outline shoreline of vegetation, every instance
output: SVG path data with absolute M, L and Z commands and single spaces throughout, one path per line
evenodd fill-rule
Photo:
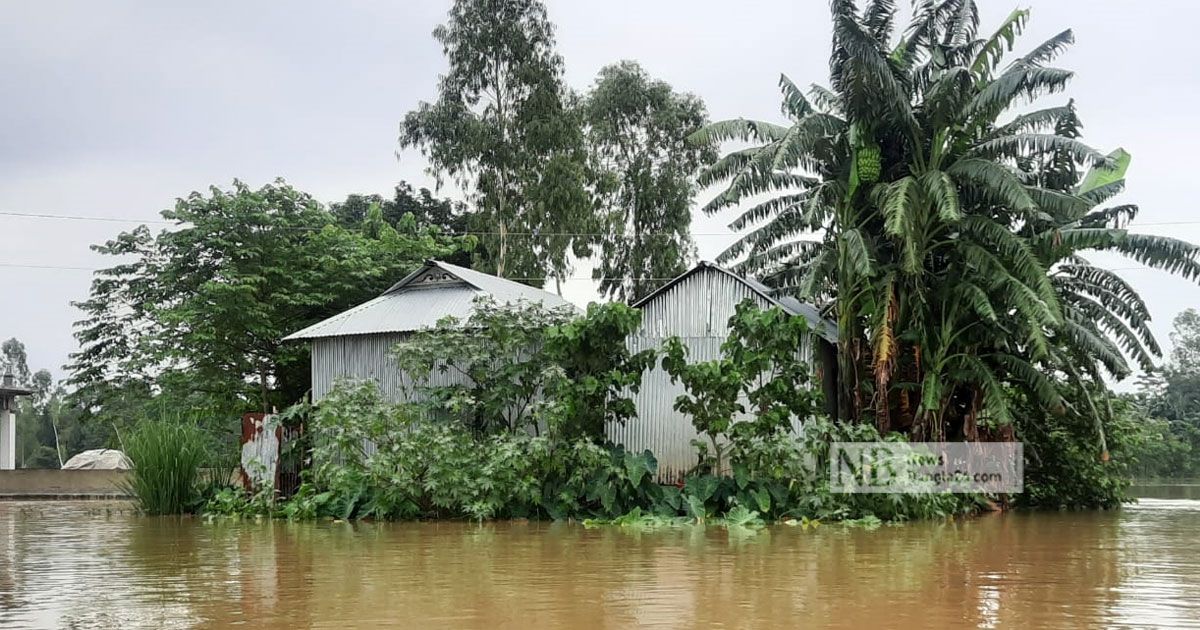
M 201 490 L 198 476 L 194 496 L 177 501 L 177 510 L 217 517 L 270 517 L 294 520 L 559 520 L 653 529 L 699 522 L 753 528 L 769 522 L 803 525 L 838 522 L 868 526 L 889 522 L 952 518 L 994 508 L 990 496 L 922 491 L 919 486 L 897 494 L 860 494 L 831 492 L 827 471 L 832 442 L 906 441 L 898 432 L 883 436 L 869 423 L 834 423 L 824 417 L 819 385 L 810 382 L 810 367 L 793 352 L 809 329 L 802 318 L 788 318 L 779 309 L 758 310 L 749 301 L 738 306 L 719 359 L 691 364 L 678 341 L 668 341 L 662 350 L 631 354 L 622 340 L 640 324 L 640 311 L 618 304 L 594 306 L 582 317 L 533 305 L 499 306 L 482 299 L 469 320 L 444 320 L 435 328 L 417 333 L 394 348 L 395 358 L 416 377 L 415 403 L 386 402 L 373 382 L 342 383 L 318 404 L 297 406 L 276 417 L 280 423 L 304 422 L 310 443 L 297 443 L 311 464 L 296 495 L 279 500 L 270 486 L 257 493 L 231 488 Z M 639 388 L 639 374 L 660 358 L 668 372 L 685 386 L 675 408 L 689 415 L 701 439 L 696 441 L 697 465 L 677 486 L 657 483 L 657 461 L 651 452 L 633 452 L 606 442 L 604 427 L 613 422 L 637 422 L 629 396 Z M 1076 505 L 1111 506 L 1120 502 L 1121 480 L 1110 479 L 1106 495 L 1081 494 Z M 439 366 L 472 376 L 466 383 L 447 386 L 427 385 Z M 144 475 L 173 481 L 189 477 L 141 467 L 142 454 L 134 449 L 135 480 Z M 1037 507 L 1032 498 L 1064 496 L 1061 487 L 1039 493 L 1035 485 L 1030 495 L 1011 498 L 1014 506 Z M 166 443 L 140 435 L 143 430 L 157 436 L 167 425 L 151 423 L 131 436 L 131 444 Z M 178 448 L 198 452 L 187 440 L 200 440 L 200 432 L 176 430 Z M 202 466 L 197 458 L 161 457 L 151 461 L 186 462 L 197 472 Z M 535 350 L 518 353 L 500 351 L 511 345 Z M 792 431 L 793 418 L 804 418 L 802 432 Z

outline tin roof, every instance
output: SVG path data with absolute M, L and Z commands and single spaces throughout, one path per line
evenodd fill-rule
M 804 317 L 813 333 L 831 343 L 837 344 L 837 323 L 822 316 L 817 308 L 790 296 L 774 296 L 771 289 L 755 279 L 739 275 L 708 261 L 702 261 L 695 266 L 639 300 L 630 305 L 636 308 L 640 308 L 688 277 L 703 270 L 710 270 L 724 274 L 742 283 L 768 302 L 795 316 Z
M 471 315 L 475 298 L 489 295 L 499 303 L 517 303 L 522 301 L 541 304 L 548 308 L 575 307 L 558 295 L 512 281 L 444 262 L 431 260 L 392 286 L 380 296 L 285 337 L 284 341 L 355 335 L 412 331 L 434 326 L 440 320 L 449 316 L 464 319 Z

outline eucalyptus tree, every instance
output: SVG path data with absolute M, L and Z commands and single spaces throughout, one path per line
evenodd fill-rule
M 1087 263 L 1080 250 L 1112 249 L 1145 264 L 1195 279 L 1200 277 L 1196 246 L 1177 240 L 1129 233 L 1122 226 L 1137 209 L 1128 205 L 1096 208 L 1122 187 L 1123 160 L 1103 155 L 1079 141 L 1073 105 L 1045 107 L 1012 117 L 1011 109 L 1064 89 L 1073 73 L 1049 65 L 1074 39 L 1067 29 L 1008 62 L 1030 13 L 1017 9 L 989 35 L 981 35 L 974 0 L 921 0 L 915 4 L 912 23 L 894 38 L 895 2 L 874 0 L 859 9 L 851 0 L 834 0 L 830 84 L 803 91 L 786 77 L 780 78 L 787 124 L 742 120 L 717 122 L 693 136 L 699 142 L 746 140 L 753 146 L 727 154 L 701 175 L 702 185 L 726 182 L 726 187 L 704 210 L 715 213 L 755 199 L 730 225 L 746 234 L 721 256 L 744 272 L 762 274 L 777 290 L 828 302 L 839 320 L 840 412 L 850 420 L 872 415 L 880 429 L 905 429 L 920 437 L 978 437 L 981 430 L 1002 433 L 1011 421 L 1010 398 L 1020 393 L 1050 412 L 1091 405 L 1094 398 L 1064 400 L 1060 384 L 1070 381 L 1091 392 L 1102 387 L 1101 368 L 1118 377 L 1128 372 L 1122 352 L 1141 360 L 1158 350 L 1145 324 L 1148 314 L 1135 291 L 1116 275 Z M 1081 183 L 1080 173 L 1090 168 L 1094 174 Z
M 630 302 L 644 296 L 662 283 L 661 279 L 675 277 L 686 270 L 688 261 L 695 254 L 690 232 L 692 200 L 696 191 L 694 176 L 700 167 L 716 159 L 716 147 L 710 143 L 690 143 L 685 138 L 709 122 L 704 102 L 694 95 L 677 93 L 667 82 L 651 78 L 636 62 L 625 61 L 603 68 L 583 104 L 591 177 L 600 212 L 599 265 L 594 273 L 600 280 L 600 293 Z
M 563 61 L 555 51 L 554 29 L 540 0 L 455 0 L 446 23 L 435 28 L 433 35 L 442 45 L 450 67 L 439 79 L 437 100 L 421 103 L 403 119 L 399 141 L 402 148 L 418 147 L 430 162 L 430 171 L 440 179 L 449 175 L 470 197 L 476 208 L 470 226 L 483 237 L 476 257 L 477 267 L 539 286 L 548 273 L 561 280 L 569 270 L 569 253 L 587 254 L 586 243 L 576 243 L 575 233 L 584 233 L 591 208 L 584 170 L 585 156 L 581 126 L 570 95 L 563 84 Z

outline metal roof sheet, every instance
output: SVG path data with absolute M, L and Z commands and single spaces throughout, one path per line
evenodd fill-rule
M 536 288 L 443 262 L 430 261 L 385 291 L 382 295 L 285 337 L 285 340 L 294 340 L 394 332 L 408 332 L 434 326 L 439 320 L 449 316 L 464 319 L 471 315 L 475 299 L 480 296 L 490 296 L 500 303 L 516 303 L 522 301 L 540 303 L 549 308 L 566 306 L 576 308 L 560 296 Z M 445 283 L 428 286 L 413 286 L 413 282 L 432 269 L 439 269 L 462 281 L 450 284 Z
M 789 296 L 777 297 L 772 294 L 772 290 L 758 280 L 740 275 L 707 261 L 702 261 L 694 267 L 632 304 L 636 308 L 640 308 L 689 276 L 702 270 L 709 269 L 729 276 L 743 283 L 769 302 L 779 307 L 790 314 L 803 317 L 807 320 L 812 331 L 817 335 L 831 343 L 837 344 L 837 327 L 836 323 L 822 316 L 816 307 Z

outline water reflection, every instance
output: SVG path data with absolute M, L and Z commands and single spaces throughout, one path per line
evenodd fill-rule
M 511 627 L 623 628 L 635 625 L 680 628 L 720 625 L 727 627 L 1068 627 L 1200 625 L 1200 556 L 1193 547 L 1200 527 L 1200 502 L 1149 500 L 1116 513 L 994 515 L 961 522 L 916 524 L 866 531 L 824 526 L 813 531 L 777 526 L 750 537 L 715 528 L 692 528 L 644 533 L 544 523 L 315 524 L 224 522 L 138 517 L 118 505 L 89 503 L 0 503 L 0 627 L 225 627 L 235 625 L 274 628 L 393 626 L 497 629 Z

